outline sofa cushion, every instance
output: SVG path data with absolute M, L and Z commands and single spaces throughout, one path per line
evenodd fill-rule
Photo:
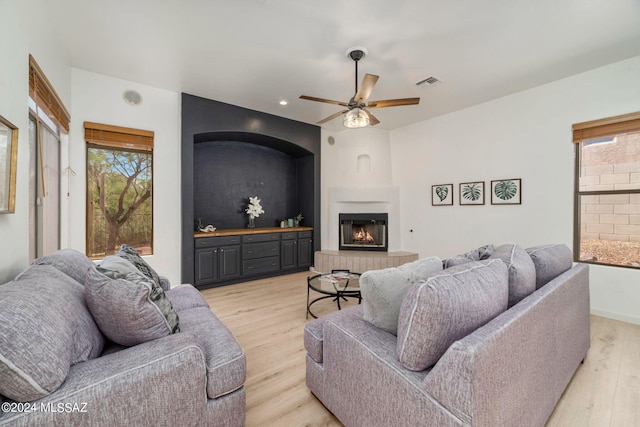
M 460 255 L 443 260 L 443 266 L 445 269 L 448 268 L 474 261 L 478 261 L 488 259 L 495 251 L 495 247 L 491 244 L 487 244 L 489 245 L 482 246 L 476 249 L 470 251 L 465 254 Z
M 87 271 L 93 263 L 86 255 L 76 250 L 67 248 L 59 250 L 49 255 L 36 259 L 32 264 L 41 265 L 50 265 L 69 276 L 84 286 Z
M 189 284 L 181 284 L 164 292 L 169 299 L 174 308 L 178 313 L 187 309 L 199 307 L 209 307 L 208 304 L 201 294 L 196 288 Z
M 572 252 L 565 244 L 551 244 L 547 245 L 538 246 L 526 249 L 526 251 L 530 257 L 534 265 L 536 273 L 536 289 L 538 289 L 561 274 L 569 270 L 573 265 L 573 259 Z
M 360 284 L 364 309 L 364 318 L 379 328 L 396 335 L 397 331 L 398 317 L 402 300 L 410 286 L 417 281 L 425 278 L 434 272 L 441 271 L 443 266 L 441 258 L 431 257 L 418 260 L 395 267 L 379 270 L 372 270 L 364 272 L 360 278 Z
M 420 371 L 434 365 L 452 343 L 470 333 L 507 309 L 508 299 L 508 271 L 506 266 L 499 258 L 494 260 L 476 261 L 447 269 L 415 284 L 404 297 L 399 318 L 397 347 L 398 357 L 403 366 L 411 370 Z
M 536 272 L 535 267 L 531 258 L 524 249 L 513 243 L 506 243 L 497 247 L 493 255 L 491 255 L 490 259 L 500 258 L 507 265 L 509 273 L 509 307 L 513 306 L 525 297 L 534 292 L 536 288 Z
M 197 307 L 180 312 L 182 329 L 181 334 L 193 334 L 201 341 L 206 353 L 207 387 L 207 394 L 209 398 L 214 399 L 232 392 L 242 387 L 246 378 L 246 361 L 244 352 L 231 332 L 215 315 L 208 307 Z
M 85 288 L 77 282 L 51 265 L 32 265 L 13 281 L 0 287 L 0 394 L 20 402 L 31 401 L 44 397 L 56 390 L 64 381 L 71 365 L 97 357 L 101 353 L 104 343 L 104 338 L 95 323 L 85 303 L 84 294 Z
M 86 289 L 86 295 L 87 303 L 97 323 L 104 334 L 113 342 L 123 345 L 130 346 L 169 335 L 180 330 L 178 316 L 163 290 L 142 274 L 128 261 L 119 257 L 111 256 L 105 258 L 98 268 L 91 268 L 87 274 Z
M 135 266 L 139 271 L 154 282 L 158 286 L 162 287 L 161 279 L 157 272 L 142 258 L 137 250 L 129 245 L 123 244 L 120 249 L 115 255 L 125 259 Z

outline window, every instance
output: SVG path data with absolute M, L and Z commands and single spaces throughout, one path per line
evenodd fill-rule
M 61 156 L 60 135 L 68 133 L 70 117 L 68 112 L 55 90 L 33 57 L 29 54 L 29 108 L 30 112 L 29 131 L 29 178 L 29 221 L 30 225 L 29 240 L 29 256 L 31 260 L 50 254 L 60 248 L 60 187 L 60 160 Z
M 576 218 L 574 252 L 578 261 L 635 268 L 640 268 L 640 112 L 626 115 L 573 125 L 573 139 L 576 144 Z
M 115 253 L 122 244 L 127 244 L 137 249 L 142 255 L 153 254 L 153 208 L 152 197 L 153 181 L 152 177 L 154 132 L 93 123 L 84 122 L 87 147 L 87 255 L 92 258 L 100 258 Z

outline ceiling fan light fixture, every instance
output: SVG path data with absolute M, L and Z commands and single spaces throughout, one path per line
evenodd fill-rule
M 343 122 L 343 126 L 350 128 L 360 128 L 368 126 L 370 122 L 368 114 L 360 108 L 354 108 L 345 115 Z

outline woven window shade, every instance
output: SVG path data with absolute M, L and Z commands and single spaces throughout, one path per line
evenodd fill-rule
M 573 143 L 579 143 L 588 140 L 605 137 L 612 137 L 616 135 L 621 134 L 640 131 L 640 112 L 597 120 L 575 124 L 573 126 Z
M 153 151 L 154 131 L 149 131 L 122 127 L 88 122 L 84 122 L 85 134 L 85 140 L 89 143 L 96 146 L 134 150 L 149 151 Z
M 55 124 L 66 132 L 69 132 L 70 115 L 50 83 L 38 65 L 33 57 L 29 54 L 29 94 L 33 100 L 37 103 L 38 107 L 43 109 Z

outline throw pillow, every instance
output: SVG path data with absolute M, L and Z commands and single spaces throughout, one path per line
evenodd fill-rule
M 399 360 L 404 367 L 411 370 L 420 371 L 434 365 L 451 344 L 472 332 L 506 310 L 508 302 L 508 272 L 505 264 L 499 259 L 481 261 L 475 261 L 445 270 L 417 283 L 408 291 L 403 300 L 399 316 L 397 350 Z
M 144 260 L 136 249 L 128 245 L 122 244 L 119 252 L 115 255 L 128 260 L 132 264 L 143 274 L 153 281 L 157 286 L 162 286 L 161 280 L 159 276 L 155 270 L 147 263 Z
M 97 357 L 103 349 L 104 339 L 87 308 L 84 297 L 85 287 L 50 265 L 32 265 L 15 280 L 0 287 L 0 379 L 0 394 L 19 402 L 32 401 L 46 396 L 55 391 L 64 381 L 68 374 L 71 365 Z
M 364 319 L 368 321 L 377 327 L 393 334 L 397 334 L 398 317 L 402 300 L 411 285 L 421 279 L 425 279 L 430 274 L 442 270 L 442 261 L 437 256 L 418 260 L 396 267 L 379 270 L 366 271 L 359 277 L 364 309 Z
M 449 258 L 443 261 L 443 267 L 446 269 L 455 266 L 465 264 L 472 261 L 478 261 L 488 259 L 495 251 L 495 247 L 491 244 L 487 244 L 489 245 L 482 246 L 476 249 L 470 251 L 465 254 Z
M 97 268 L 91 268 L 87 274 L 86 297 L 89 308 L 102 332 L 112 341 L 121 345 L 130 346 L 169 335 L 179 331 L 179 318 L 170 301 L 165 295 L 163 290 L 126 260 L 116 256 L 111 256 L 105 258 Z
M 81 284 L 84 285 L 86 273 L 90 266 L 93 265 L 92 261 L 84 254 L 76 250 L 67 248 L 59 250 L 49 255 L 36 259 L 32 264 L 41 265 L 50 265 L 69 276 Z
M 565 244 L 552 244 L 548 245 L 538 246 L 526 249 L 527 252 L 534 264 L 536 273 L 536 289 L 538 289 L 561 274 L 572 268 L 573 264 L 573 260 L 572 251 Z
M 536 272 L 535 267 L 531 258 L 524 249 L 513 243 L 506 243 L 497 247 L 490 259 L 499 258 L 507 265 L 509 273 L 509 307 L 514 305 L 527 296 L 535 291 L 536 287 Z

